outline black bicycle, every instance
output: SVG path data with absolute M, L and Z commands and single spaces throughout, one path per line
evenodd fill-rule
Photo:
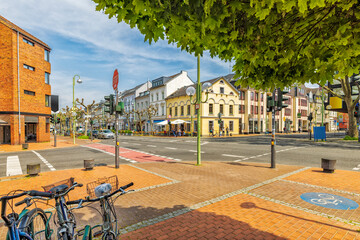
M 88 225 L 83 229 L 78 232 L 77 236 L 83 236 L 82 240 L 83 239 L 92 239 L 92 236 L 97 237 L 102 236 L 102 240 L 115 240 L 119 234 L 117 221 L 118 222 L 114 205 L 114 201 L 120 196 L 130 191 L 126 191 L 124 190 L 132 186 L 133 186 L 133 182 L 119 188 L 118 187 L 118 183 L 117 176 L 111 176 L 113 177 L 99 179 L 99 180 L 88 184 L 87 188 L 89 195 L 86 199 L 82 199 L 73 201 L 68 201 L 67 203 L 68 205 L 75 204 L 79 204 L 75 209 L 85 207 L 81 205 L 84 203 L 89 203 L 100 202 L 101 213 L 102 217 L 102 224 L 91 227 Z M 113 200 L 112 198 L 116 193 L 121 193 Z M 115 186 L 115 191 L 111 192 L 112 186 Z M 93 230 L 97 228 L 101 228 L 97 232 Z M 98 198 L 89 198 L 95 196 Z M 108 182 L 113 182 L 113 185 L 110 183 Z M 94 187 L 97 183 L 98 185 Z

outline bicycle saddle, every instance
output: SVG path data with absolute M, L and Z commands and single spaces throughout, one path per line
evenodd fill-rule
M 65 192 L 68 188 L 68 186 L 64 184 L 62 185 L 61 185 L 54 187 L 49 190 L 49 192 L 56 194 L 60 194 Z

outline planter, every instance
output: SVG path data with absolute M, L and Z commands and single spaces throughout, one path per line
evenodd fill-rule
M 321 160 L 321 167 L 323 168 L 323 172 L 329 173 L 333 173 L 335 169 L 336 160 L 332 160 L 323 158 Z
M 85 170 L 92 170 L 94 166 L 94 162 L 95 163 L 94 159 L 87 159 L 85 160 L 84 161 L 84 166 Z
M 24 143 L 23 145 L 22 143 L 22 148 L 24 149 L 28 149 L 28 143 Z
M 31 176 L 35 176 L 39 174 L 40 172 L 40 164 L 28 164 L 27 167 L 27 174 L 29 174 Z

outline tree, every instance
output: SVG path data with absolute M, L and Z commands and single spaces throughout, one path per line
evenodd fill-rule
M 84 114 L 86 119 L 85 122 L 85 134 L 87 134 L 87 129 L 89 120 L 91 123 L 94 119 L 93 115 L 98 109 L 99 104 L 98 103 L 96 104 L 94 99 L 93 102 L 91 104 L 87 105 L 84 104 L 84 100 L 82 97 L 81 103 L 77 97 L 76 102 L 77 102 L 82 106 L 84 107 L 84 110 L 82 110 Z M 91 126 L 91 140 L 92 138 L 92 124 Z
M 142 110 L 134 110 L 134 115 L 135 113 L 138 119 L 139 119 L 140 131 L 142 133 L 143 122 L 142 122 L 144 117 L 146 114 L 146 110 L 144 109 Z
M 233 69 L 239 79 L 238 84 L 264 89 L 289 86 L 309 82 L 323 85 L 328 81 L 339 79 L 344 90 L 349 89 L 349 76 L 359 73 L 360 51 L 359 33 L 360 15 L 360 5 L 357 0 L 285 0 L 242 1 L 234 0 L 225 1 L 175 0 L 143 1 L 122 0 L 92 0 L 97 3 L 96 10 L 102 10 L 111 17 L 116 17 L 119 22 L 124 21 L 132 27 L 137 27 L 149 43 L 165 38 L 187 52 L 202 55 L 204 50 L 209 50 L 211 56 L 217 56 L 223 60 L 235 60 Z M 353 117 L 353 107 L 356 101 L 349 101 L 348 91 L 344 91 L 344 99 L 347 103 L 349 116 L 351 124 L 356 121 Z M 349 134 L 355 137 L 354 125 L 350 125 Z
M 146 114 L 150 123 L 151 133 L 152 135 L 153 133 L 153 124 L 152 120 L 153 116 L 155 116 L 157 112 L 157 108 L 154 108 L 156 107 L 152 105 L 148 105 L 150 106 L 144 110 L 146 110 Z
M 134 112 L 131 110 L 127 110 L 129 111 L 124 111 L 124 114 L 123 115 L 125 116 L 128 127 L 127 127 L 129 131 L 130 129 L 130 122 L 131 114 Z

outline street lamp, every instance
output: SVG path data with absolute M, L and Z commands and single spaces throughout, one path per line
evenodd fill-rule
M 206 82 L 201 86 L 200 82 L 200 78 L 199 69 L 198 70 L 198 81 L 196 86 L 196 90 L 193 86 L 191 86 L 186 89 L 186 94 L 191 97 L 190 98 L 190 104 L 195 105 L 198 110 L 197 119 L 197 164 L 195 165 L 201 165 L 201 145 L 200 141 L 201 141 L 200 135 L 201 127 L 201 103 L 205 103 L 208 99 L 208 92 L 209 94 L 208 88 L 211 87 L 211 83 L 207 82 Z M 206 100 L 202 102 L 202 91 L 206 91 Z M 192 96 L 195 95 L 196 93 L 196 98 L 194 102 L 192 102 Z M 200 65 L 200 59 L 198 55 L 198 69 Z M 192 123 L 192 114 L 191 116 L 191 125 Z
M 76 117 L 75 108 L 75 81 L 76 77 L 78 78 L 77 81 L 80 85 L 82 82 L 82 80 L 81 80 L 79 75 L 75 74 L 77 75 L 74 75 L 73 80 L 73 109 L 72 107 L 73 113 L 73 142 L 75 145 L 75 127 L 76 129 L 75 122 L 76 118 L 75 115 Z

